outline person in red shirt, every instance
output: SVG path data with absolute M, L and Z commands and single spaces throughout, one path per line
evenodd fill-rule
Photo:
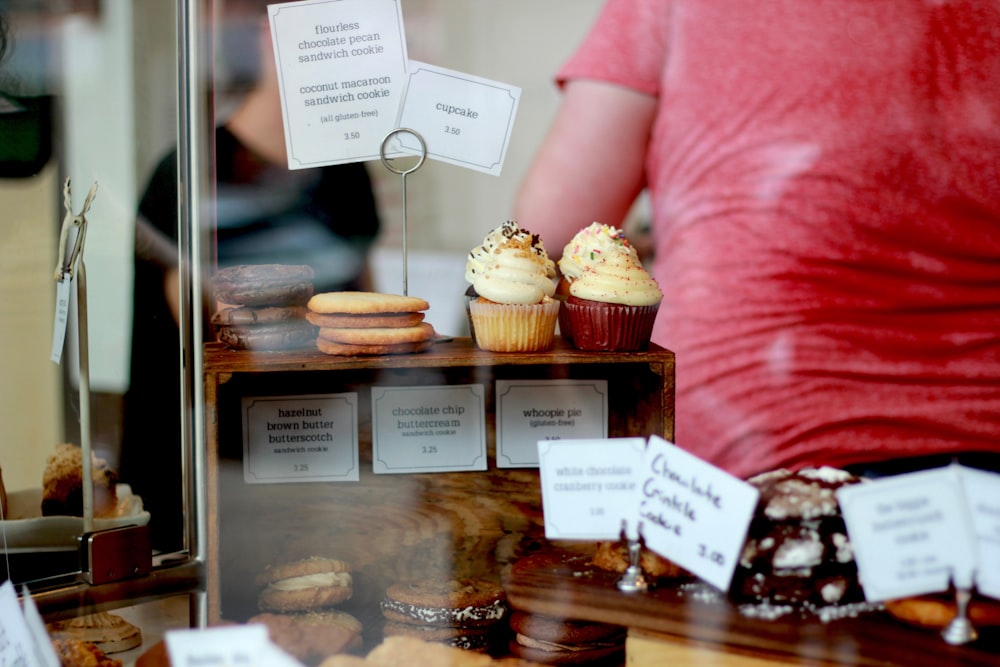
M 1000 3 L 995 1 L 859 0 L 768 0 L 608 0 L 588 35 L 556 76 L 563 98 L 559 112 L 521 187 L 515 206 L 516 219 L 557 253 L 575 232 L 593 221 L 619 225 L 638 194 L 647 190 L 651 203 L 652 271 L 664 294 L 652 340 L 676 353 L 676 444 L 740 477 L 779 467 L 831 466 L 904 471 L 956 458 L 984 467 L 1000 469 Z

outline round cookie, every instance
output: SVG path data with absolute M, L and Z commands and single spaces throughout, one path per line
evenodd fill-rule
M 427 642 L 439 643 L 467 650 L 480 651 L 489 649 L 495 640 L 492 626 L 472 627 L 438 626 L 399 622 L 395 621 L 386 621 L 383 628 L 384 637 L 402 636 L 417 638 Z
M 426 315 L 422 312 L 411 312 L 376 314 L 352 314 L 318 313 L 307 310 L 305 317 L 311 324 L 323 328 L 364 328 L 387 327 L 398 328 L 415 326 L 423 322 Z
M 433 346 L 434 341 L 430 340 L 414 343 L 403 343 L 383 345 L 373 344 L 365 344 L 357 345 L 341 343 L 328 340 L 319 336 L 316 341 L 317 349 L 326 354 L 341 356 L 359 356 L 393 354 L 405 354 L 421 352 L 426 350 Z
M 257 585 L 263 587 L 258 598 L 258 606 L 263 611 L 291 612 L 317 609 L 338 604 L 351 598 L 353 594 L 353 583 L 350 564 L 342 560 L 319 557 L 311 557 L 305 559 L 267 567 L 256 579 Z
M 302 265 L 261 264 L 259 265 L 240 265 L 224 268 L 217 271 L 212 280 L 214 293 L 217 300 L 226 304 L 250 306 L 291 305 L 299 305 L 307 303 L 314 293 L 313 283 L 314 272 L 311 267 Z
M 491 625 L 503 619 L 507 612 L 506 597 L 500 584 L 486 581 L 451 580 L 447 581 L 427 581 L 398 583 L 389 587 L 381 604 L 382 613 L 388 620 L 406 623 L 419 623 L 428 625 L 474 627 Z
M 898 620 L 914 625 L 939 630 L 943 629 L 956 616 L 956 602 L 954 597 L 932 594 L 928 595 L 884 601 L 884 606 L 887 612 Z M 1000 627 L 1000 601 L 978 595 L 969 602 L 967 611 L 969 620 L 974 627 Z
M 308 302 L 308 307 L 311 312 L 329 314 L 333 313 L 362 315 L 417 312 L 429 309 L 429 304 L 426 300 L 416 297 L 375 292 L 341 291 L 316 294 Z
M 414 326 L 408 327 L 337 328 L 319 328 L 319 336 L 329 341 L 355 345 L 392 345 L 406 343 L 419 343 L 432 339 L 435 335 L 435 329 L 428 323 L 422 322 Z
M 229 325 L 239 325 L 262 324 L 304 319 L 309 312 L 304 305 L 292 305 L 290 306 L 266 306 L 257 308 L 245 306 L 229 306 L 221 308 L 212 315 L 211 323 L 220 326 Z
M 256 324 L 236 325 L 221 325 L 216 328 L 216 339 L 231 349 L 240 350 L 275 351 L 295 349 L 313 346 L 316 338 L 316 328 L 303 319 Z
M 268 633 L 272 642 L 294 657 L 304 662 L 314 664 L 333 654 L 345 653 L 359 650 L 363 643 L 362 635 L 363 625 L 357 618 L 345 612 L 337 610 L 325 610 L 316 612 L 281 614 L 265 612 L 252 617 L 246 622 L 264 624 L 268 629 Z
M 598 543 L 592 562 L 595 566 L 605 570 L 624 573 L 630 564 L 627 544 L 622 541 L 603 541 Z M 649 549 L 642 549 L 639 558 L 640 568 L 645 575 L 658 579 L 677 578 L 687 578 L 691 576 L 685 569 L 666 558 Z

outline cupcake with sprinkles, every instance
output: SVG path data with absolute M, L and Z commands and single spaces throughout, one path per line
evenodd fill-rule
M 644 268 L 635 253 L 613 252 L 604 254 L 593 266 L 587 266 L 569 286 L 569 294 L 562 308 L 566 310 L 572 333 L 572 343 L 577 349 L 593 351 L 636 351 L 648 348 L 654 323 L 663 295 L 657 283 Z
M 614 254 L 623 253 L 638 262 L 637 252 L 630 244 L 623 231 L 615 227 L 595 221 L 579 231 L 564 248 L 558 266 L 560 276 L 556 290 L 555 298 L 563 303 L 569 297 L 571 283 L 579 278 L 585 269 L 594 267 L 602 260 Z M 565 339 L 572 340 L 572 326 L 567 309 L 561 308 L 559 315 L 559 332 Z

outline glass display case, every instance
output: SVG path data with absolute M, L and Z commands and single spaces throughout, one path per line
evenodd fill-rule
M 674 571 L 645 590 L 623 590 L 622 576 L 634 562 L 615 540 L 600 563 L 597 540 L 547 539 L 536 444 L 524 431 L 548 428 L 552 440 L 586 422 L 588 438 L 674 438 L 674 354 L 656 345 L 628 354 L 581 351 L 560 335 L 545 352 L 493 353 L 477 348 L 466 321 L 463 273 L 467 251 L 500 222 L 557 103 L 551 76 L 603 4 L 598 0 L 492 3 L 457 0 L 403 0 L 409 57 L 519 85 L 523 93 L 517 129 L 502 176 L 486 176 L 430 160 L 411 176 L 405 198 L 398 175 L 376 160 L 364 164 L 365 180 L 378 220 L 358 241 L 369 253 L 369 264 L 339 283 L 369 291 L 418 296 L 437 335 L 431 348 L 414 354 L 330 355 L 309 346 L 288 350 L 233 349 L 219 338 L 219 314 L 233 305 L 217 302 L 211 284 L 237 223 L 266 228 L 248 257 L 268 258 L 285 240 L 262 222 L 289 192 L 339 187 L 310 170 L 293 178 L 271 151 L 284 140 L 279 116 L 248 118 L 248 100 L 258 101 L 273 62 L 262 0 L 181 0 L 175 3 L 16 0 L 0 4 L 8 45 L 0 63 L 0 217 L 8 234 L 0 248 L 4 394 L 0 406 L 7 435 L 0 458 L 8 502 L 2 518 L 3 576 L 32 598 L 49 624 L 110 611 L 143 625 L 144 643 L 123 656 L 131 663 L 169 630 L 261 622 L 302 640 L 281 646 L 308 666 L 337 651 L 365 654 L 392 636 L 409 635 L 453 643 L 489 641 L 475 647 L 500 659 L 513 654 L 514 618 L 599 634 L 606 653 L 590 664 L 817 664 L 870 665 L 991 664 L 1000 654 L 995 626 L 969 647 L 950 645 L 933 631 L 900 622 L 878 607 L 828 617 L 741 607 L 688 573 Z M 434 601 L 441 587 L 498 589 L 509 613 L 501 623 L 444 623 L 429 629 L 400 623 L 391 610 L 407 586 Z M 63 442 L 95 455 L 80 471 L 115 489 L 115 511 L 98 510 L 102 486 L 79 487 L 80 515 L 45 508 L 54 457 Z M 297 625 L 310 611 L 333 617 L 314 645 Z M 271 183 L 271 194 L 237 192 L 249 171 Z M 367 210 L 336 189 L 353 222 Z M 58 340 L 61 300 L 68 300 L 65 347 Z M 352 264 L 347 254 L 330 254 L 337 272 Z M 65 293 L 57 289 L 66 267 L 74 269 Z M 84 245 L 78 264 L 58 258 Z M 513 33 L 533 48 L 509 49 Z M 526 427 L 532 401 L 543 406 Z M 642 224 L 641 201 L 631 222 Z

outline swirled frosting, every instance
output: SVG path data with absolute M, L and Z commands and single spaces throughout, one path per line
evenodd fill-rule
M 464 280 L 475 285 L 476 278 L 483 274 L 487 265 L 493 263 L 496 254 L 502 245 L 509 241 L 519 241 L 523 244 L 527 244 L 527 248 L 542 262 L 547 277 L 554 278 L 556 274 L 555 264 L 550 258 L 539 236 L 521 228 L 516 221 L 508 220 L 491 231 L 484 239 L 481 245 L 470 251 L 467 261 Z
M 593 266 L 587 268 L 570 284 L 570 294 L 582 299 L 634 306 L 642 306 L 658 304 L 662 299 L 663 295 L 658 285 L 634 254 L 614 252 L 608 254 Z
M 555 290 L 555 284 L 548 270 L 551 263 L 546 254 L 539 254 L 530 238 L 516 237 L 504 240 L 488 257 L 474 277 L 473 286 L 479 296 L 497 303 L 510 304 L 536 304 L 553 295 Z
M 592 267 L 609 255 L 615 253 L 623 253 L 637 258 L 636 249 L 629 244 L 623 231 L 611 226 L 597 222 L 594 222 L 577 233 L 564 248 L 558 264 L 561 273 L 570 280 L 576 280 L 587 267 Z

